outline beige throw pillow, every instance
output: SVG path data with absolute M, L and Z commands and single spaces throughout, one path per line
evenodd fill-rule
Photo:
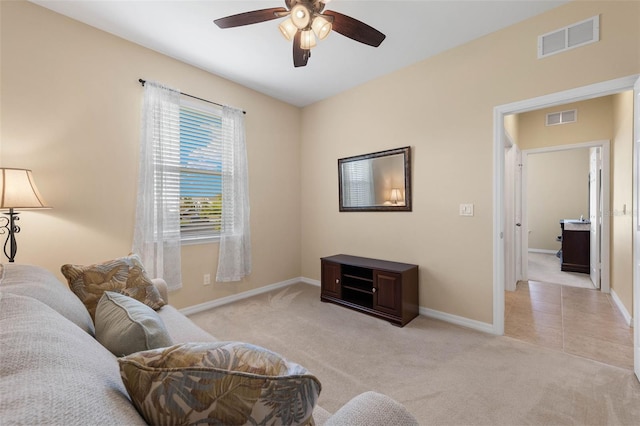
M 278 425 L 302 425 L 313 424 L 312 413 L 321 389 L 320 382 L 304 368 L 283 358 L 279 355 L 261 347 L 239 342 L 215 342 L 211 343 L 187 343 L 166 348 L 136 353 L 119 359 L 121 375 L 126 388 L 135 406 L 149 424 L 215 424 L 234 425 L 255 424 Z
M 76 294 L 85 305 L 91 316 L 95 321 L 95 312 L 97 304 L 105 291 L 119 292 L 137 300 L 156 310 L 166 304 L 146 273 L 138 255 L 133 254 L 126 257 L 123 257 L 97 264 L 87 266 L 66 264 L 61 267 L 61 271 L 68 281 L 70 289 Z
M 97 306 L 95 320 L 96 338 L 101 344 L 118 357 L 141 351 L 171 346 L 174 342 L 169 335 L 162 320 L 154 310 L 140 302 L 123 294 L 106 291 L 102 296 Z

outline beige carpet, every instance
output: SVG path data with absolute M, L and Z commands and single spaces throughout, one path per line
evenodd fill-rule
M 561 260 L 553 254 L 533 252 L 528 252 L 528 270 L 529 280 L 585 288 L 593 289 L 595 288 L 588 274 L 561 271 Z
M 640 425 L 640 385 L 631 371 L 499 336 L 494 336 L 419 316 L 403 328 L 339 306 L 320 302 L 319 288 L 304 283 L 190 316 L 196 323 L 221 340 L 240 340 L 266 347 L 306 367 L 318 377 L 323 387 L 318 404 L 333 412 L 355 395 L 369 389 L 387 394 L 404 404 L 423 424 L 462 425 Z

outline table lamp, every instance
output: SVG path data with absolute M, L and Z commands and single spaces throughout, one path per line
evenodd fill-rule
M 0 219 L 7 222 L 3 225 L 0 224 L 0 234 L 8 233 L 7 237 L 4 244 L 4 252 L 10 263 L 13 262 L 17 251 L 17 246 L 15 234 L 20 232 L 20 227 L 15 223 L 19 220 L 18 213 L 14 211 L 14 208 L 24 209 L 45 208 L 50 208 L 40 194 L 34 182 L 31 170 L 11 168 L 0 168 L 0 209 L 9 209 L 8 213 L 3 214 L 9 217 L 1 217 Z

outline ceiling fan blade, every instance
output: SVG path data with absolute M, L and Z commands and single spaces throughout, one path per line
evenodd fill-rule
M 278 13 L 287 13 L 288 9 L 281 7 L 276 8 L 271 8 L 251 11 L 225 17 L 214 20 L 214 23 L 221 28 L 229 28 L 253 24 L 267 21 L 280 18 L 282 16 L 278 16 Z
M 327 10 L 322 13 L 333 17 L 332 29 L 337 32 L 345 36 L 354 40 L 374 47 L 378 47 L 386 37 L 384 34 L 372 27 L 358 20 L 335 11 Z
M 304 49 L 301 48 L 301 31 L 298 31 L 294 37 L 293 44 L 293 57 L 294 67 L 302 67 L 307 65 L 308 60 L 310 56 L 310 50 Z

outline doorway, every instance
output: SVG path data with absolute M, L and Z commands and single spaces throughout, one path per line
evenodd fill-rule
M 527 100 L 494 107 L 494 245 L 494 288 L 493 297 L 494 307 L 493 332 L 500 335 L 504 334 L 505 294 L 505 249 L 504 242 L 506 217 L 505 210 L 505 152 L 504 119 L 506 115 L 524 112 L 617 93 L 635 89 L 634 97 L 636 106 L 640 106 L 640 82 L 636 83 L 638 75 L 631 76 Z M 640 132 L 638 128 L 640 124 L 640 111 L 636 107 L 634 121 L 635 125 L 634 148 L 634 166 L 633 193 L 638 194 L 637 172 L 640 149 Z M 640 285 L 638 279 L 639 267 L 633 266 L 633 291 L 634 309 L 638 310 L 638 305 L 640 301 Z M 636 375 L 640 374 L 640 339 L 636 336 L 634 346 Z M 634 248 L 640 243 L 640 231 L 636 232 L 637 222 L 634 214 Z M 634 249 L 633 264 L 640 265 L 640 255 L 639 250 Z M 640 327 L 638 315 L 633 315 L 634 328 L 637 334 Z
M 517 221 L 517 229 L 521 230 L 521 245 L 514 245 L 516 253 L 513 257 L 521 262 L 521 281 L 534 280 L 585 287 L 584 282 L 592 282 L 594 288 L 606 293 L 610 291 L 609 261 L 610 257 L 610 215 L 603 213 L 610 211 L 610 141 L 603 140 L 583 143 L 523 150 L 521 166 L 515 174 L 521 173 L 521 186 L 514 189 L 523 195 L 515 197 L 521 200 L 521 216 Z M 538 276 L 531 275 L 529 270 L 530 260 L 540 258 L 544 267 L 549 261 L 546 257 L 534 253 L 551 253 L 557 270 L 538 271 Z M 564 245 L 562 239 L 563 233 L 573 240 Z M 551 277 L 562 277 L 566 282 L 552 281 Z M 565 245 L 571 249 L 571 253 L 561 253 Z M 511 180 L 510 173 L 506 170 L 506 180 Z M 506 285 L 507 290 L 514 288 Z

